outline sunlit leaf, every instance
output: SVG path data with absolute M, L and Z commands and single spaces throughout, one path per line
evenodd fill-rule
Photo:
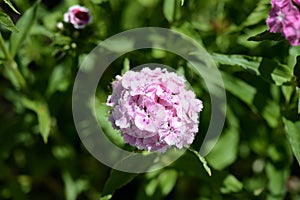
M 285 65 L 284 65 L 272 60 L 263 58 L 261 57 L 254 57 L 239 55 L 230 55 L 216 54 L 212 54 L 212 57 L 214 61 L 220 64 L 230 66 L 240 66 L 246 70 L 260 76 L 265 80 L 271 83 L 275 83 L 277 85 L 281 85 L 283 84 L 291 81 L 293 77 L 293 74 L 290 68 Z
M 109 200 L 113 197 L 111 196 L 113 195 L 110 194 L 106 195 L 100 198 L 100 200 Z
M 45 143 L 47 143 L 49 134 L 50 134 L 51 121 L 51 117 L 49 111 L 47 103 L 43 100 L 41 98 L 39 99 L 32 100 L 25 97 L 24 96 L 21 100 L 23 105 L 27 108 L 35 112 L 37 115 L 39 126 L 40 132 Z
M 12 32 L 17 32 L 19 31 L 17 27 L 14 24 L 14 23 L 11 19 L 6 13 L 0 12 L 0 25 L 1 25 L 7 29 Z
M 174 187 L 176 183 L 177 177 L 177 172 L 174 170 L 161 170 L 163 171 L 159 171 L 158 174 L 150 179 L 149 180 L 145 187 L 145 191 L 147 195 L 147 196 L 152 197 L 159 194 L 159 196 L 166 196 L 171 192 Z
M 300 131 L 299 133 L 300 127 L 300 122 L 293 122 L 286 119 L 284 119 L 285 128 L 287 135 L 288 138 L 292 148 L 294 155 L 298 161 L 298 162 L 300 166 Z
M 260 64 L 259 68 L 260 76 L 265 80 L 270 82 L 274 82 L 277 86 L 282 85 L 286 83 L 291 83 L 291 82 L 293 78 L 293 73 L 289 67 L 280 63 L 276 62 L 276 61 L 271 59 L 263 58 L 261 63 Z
M 163 6 L 163 11 L 164 15 L 169 22 L 173 22 L 174 21 L 174 17 L 176 6 L 176 0 L 165 0 Z
M 73 180 L 70 173 L 68 172 L 64 172 L 62 176 L 65 184 L 65 196 L 66 200 L 76 200 L 79 194 L 84 190 L 88 188 L 88 184 L 86 180 L 78 179 L 80 180 Z
M 257 24 L 262 21 L 265 21 L 268 16 L 269 12 L 269 8 L 268 4 L 271 2 L 268 0 L 259 0 L 257 6 L 254 10 L 247 18 L 243 23 L 242 26 L 251 26 Z
M 145 187 L 145 191 L 146 195 L 150 197 L 151 196 L 153 196 L 158 189 L 158 182 L 157 178 L 152 178 L 154 179 L 150 179 L 148 183 L 147 183 Z
M 161 173 L 158 178 L 160 187 L 163 195 L 165 196 L 169 194 L 172 190 L 174 187 L 176 183 L 177 177 L 177 172 L 174 170 L 166 170 Z
M 123 64 L 123 68 L 121 72 L 121 75 L 123 75 L 128 71 L 130 70 L 130 62 L 128 58 L 125 58 Z
M 271 163 L 267 163 L 266 168 L 266 172 L 268 179 L 268 188 L 270 192 L 269 198 L 272 199 L 272 197 L 276 196 L 278 200 L 279 199 L 283 199 L 286 193 L 286 183 L 288 176 L 288 169 L 284 168 L 280 168 L 278 169 L 273 165 Z
M 292 46 L 289 48 L 289 52 L 287 64 L 292 70 L 294 67 L 294 70 L 297 63 L 299 58 L 300 58 L 299 56 L 300 54 L 300 46 Z M 299 57 L 298 59 L 297 57 L 298 57 Z
M 284 86 L 284 84 L 281 88 L 281 90 L 285 98 L 286 102 L 289 102 L 294 91 L 294 90 L 293 86 Z
M 224 179 L 223 184 L 224 186 L 221 188 L 221 192 L 225 194 L 233 193 L 241 191 L 243 189 L 243 185 L 237 178 L 232 175 L 229 175 Z
M 17 10 L 13 5 L 10 0 L 4 0 L 4 1 L 15 13 L 20 14 L 18 10 L 17 12 Z
M 104 131 L 105 135 L 115 144 L 120 147 L 122 147 L 124 146 L 124 142 L 123 138 L 119 132 L 113 128 L 111 123 L 109 120 L 109 108 L 102 102 L 96 99 L 95 103 L 96 115 L 97 119 L 101 126 Z

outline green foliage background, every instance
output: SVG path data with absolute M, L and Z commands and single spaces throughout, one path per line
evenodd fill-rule
M 0 70 L 0 199 L 65 199 L 69 200 L 82 199 L 210 199 L 291 199 L 295 200 L 300 199 L 300 123 L 299 119 L 300 73 L 300 47 L 293 47 L 279 34 L 270 34 L 265 23 L 270 7 L 269 0 L 216 0 L 205 1 L 193 0 L 89 0 L 43 1 L 18 0 L 10 1 L 1 1 L 0 24 L 1 37 Z M 227 93 L 227 110 L 225 127 L 217 144 L 206 158 L 213 174 L 209 177 L 195 153 L 189 151 L 169 166 L 161 170 L 143 174 L 130 174 L 110 169 L 91 156 L 83 146 L 78 136 L 73 123 L 71 104 L 72 85 L 80 64 L 87 54 L 101 41 L 115 34 L 133 28 L 151 26 L 170 28 L 188 35 L 204 47 L 211 55 L 222 75 Z M 148 50 L 129 53 L 121 57 L 107 69 L 98 89 L 97 115 L 108 137 L 118 145 L 124 147 L 123 142 L 107 121 L 107 108 L 103 106 L 110 91 L 109 86 L 113 78 L 124 69 L 150 62 L 156 62 L 171 66 L 186 77 L 189 81 L 198 97 L 203 100 L 205 109 L 201 114 L 200 130 L 192 147 L 196 150 L 201 144 L 210 119 L 210 98 L 205 85 L 185 61 L 173 54 L 156 50 Z M 65 24 L 63 29 L 57 28 L 57 23 L 62 22 L 64 13 L 74 4 L 83 5 L 90 9 L 94 22 L 81 30 L 76 30 L 69 24 Z M 121 49 L 127 43 L 116 46 Z

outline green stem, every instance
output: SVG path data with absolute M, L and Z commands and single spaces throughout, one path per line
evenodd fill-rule
M 18 68 L 17 64 L 14 60 L 7 48 L 6 48 L 4 40 L 0 31 L 0 46 L 8 62 L 7 66 L 8 66 L 10 70 L 11 70 L 18 81 L 19 84 L 21 88 L 25 90 L 27 89 L 27 85 L 25 80 L 21 73 L 20 72 Z
M 195 154 L 202 163 L 204 168 L 210 177 L 212 175 L 211 170 L 208 165 L 207 162 L 204 157 L 201 156 L 196 150 L 189 148 L 188 149 L 188 150 Z
M 5 45 L 4 39 L 3 38 L 1 32 L 0 33 L 0 43 L 1 49 L 2 49 L 5 56 L 9 61 L 13 60 L 10 54 Z

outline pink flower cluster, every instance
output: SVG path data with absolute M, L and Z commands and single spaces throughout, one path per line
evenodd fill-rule
M 185 79 L 173 72 L 169 72 L 165 69 L 157 68 L 152 70 L 147 67 L 138 72 L 132 71 L 126 72 L 123 77 L 117 76 L 115 81 L 112 84 L 113 91 L 107 100 L 107 105 L 112 107 L 110 118 L 114 128 L 120 130 L 125 142 L 142 150 L 158 152 L 164 152 L 171 147 L 183 148 L 187 147 L 193 142 L 195 135 L 198 131 L 199 117 L 199 113 L 203 107 L 202 102 L 196 98 L 192 91 L 185 88 Z
M 291 45 L 296 46 L 300 44 L 300 11 L 299 13 L 300 0 L 271 0 L 272 9 L 270 11 L 269 16 L 267 20 L 267 24 L 270 28 L 270 32 L 276 33 L 281 32 L 282 32 L 283 36 L 288 40 Z
M 68 12 L 64 14 L 64 22 L 73 24 L 74 28 L 79 29 L 80 29 L 84 28 L 87 24 L 91 23 L 92 19 L 91 15 L 88 9 L 82 6 L 76 5 L 74 5 L 69 8 Z

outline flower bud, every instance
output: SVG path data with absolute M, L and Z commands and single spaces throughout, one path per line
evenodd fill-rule
M 85 7 L 79 6 L 80 5 L 75 5 L 71 7 L 70 7 L 67 13 L 64 14 L 64 22 L 73 24 L 74 28 L 78 29 L 82 29 L 83 28 L 92 21 L 92 17 L 89 10 Z

